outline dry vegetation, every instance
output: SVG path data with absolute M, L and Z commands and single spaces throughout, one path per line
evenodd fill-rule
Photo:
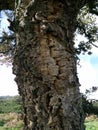
M 0 99 L 0 130 L 23 130 L 23 126 L 22 115 L 21 98 L 16 96 L 16 97 L 9 98 L 5 99 L 7 98 Z M 98 116 L 96 115 L 92 115 L 94 114 L 87 116 L 85 120 L 85 122 L 86 130 L 98 130 Z
M 15 113 L 3 113 L 5 114 L 0 114 L 0 130 L 20 130 L 21 129 L 22 130 L 23 125 L 22 116 L 21 114 Z

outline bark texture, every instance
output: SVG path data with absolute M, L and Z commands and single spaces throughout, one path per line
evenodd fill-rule
M 16 81 L 18 85 L 20 95 L 22 96 L 24 112 L 24 124 L 25 122 L 24 130 L 84 130 L 82 109 L 81 104 L 81 96 L 79 90 L 79 84 L 77 76 L 76 61 L 74 54 L 74 49 L 73 36 L 75 29 L 75 23 L 77 14 L 79 10 L 80 3 L 77 1 L 73 1 L 69 2 L 65 1 L 65 3 L 61 0 L 41 0 L 29 1 L 31 0 L 23 2 L 17 3 L 16 12 L 16 23 L 18 23 L 18 27 L 16 29 L 16 48 L 13 65 L 13 72 L 16 76 Z
M 14 10 L 15 8 L 15 0 L 0 0 L 0 11 L 3 10 Z

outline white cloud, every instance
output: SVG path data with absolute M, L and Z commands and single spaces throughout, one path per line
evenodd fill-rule
M 93 54 L 91 55 L 98 56 L 98 48 L 93 46 L 92 49 Z M 96 44 L 98 47 L 98 42 Z
M 2 65 L 1 67 L 0 65 L 0 96 L 9 95 L 13 96 L 18 94 L 17 87 L 17 86 L 14 80 L 15 77 L 12 73 L 12 66 L 7 67 L 6 65 Z
M 82 56 L 81 57 L 81 63 L 80 61 L 81 67 L 78 66 L 78 73 L 80 74 L 78 74 L 81 86 L 81 92 L 85 92 L 85 90 L 91 88 L 93 86 L 98 86 L 98 69 L 94 68 L 92 64 L 90 62 L 91 56 L 86 55 Z M 0 66 L 0 96 L 3 95 L 16 95 L 18 94 L 17 87 L 16 82 L 15 84 L 14 77 L 16 76 L 12 75 L 12 70 L 11 66 L 7 68 L 4 64 L 3 66 Z M 1 30 L 3 29 L 8 30 L 9 22 L 7 20 L 6 16 L 2 18 L 1 27 L 2 27 Z M 98 48 L 93 47 L 92 52 L 93 50 L 93 54 L 92 56 L 98 56 Z M 78 43 L 81 39 L 86 40 L 84 37 L 85 36 L 81 36 L 79 35 L 75 38 L 77 39 L 76 44 L 77 47 L 77 41 Z M 95 93 L 94 93 L 93 97 L 98 99 L 98 91 Z M 98 43 L 95 44 L 98 45 Z
M 84 93 L 86 89 L 88 89 L 92 87 L 93 86 L 98 86 L 98 70 L 95 69 L 97 68 L 94 68 L 92 64 L 90 62 L 90 56 L 89 58 L 85 57 L 84 55 L 85 58 L 82 57 L 81 62 L 80 60 L 81 67 L 78 66 L 78 75 L 81 86 L 80 88 L 81 92 L 83 92 Z M 98 92 L 94 93 L 92 98 L 97 98 L 98 100 Z M 87 60 L 85 59 L 87 58 Z
M 7 19 L 7 17 L 3 17 L 1 20 L 0 27 L 0 35 L 2 35 L 2 31 L 4 31 L 8 32 L 9 31 L 8 27 L 10 24 Z

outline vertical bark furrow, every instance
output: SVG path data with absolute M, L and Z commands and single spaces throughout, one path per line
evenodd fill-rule
M 74 25 L 77 12 L 74 12 L 73 16 L 67 16 L 72 13 L 71 7 L 66 10 L 66 5 L 63 4 L 63 2 L 51 0 L 50 1 L 46 0 L 38 0 L 40 1 L 35 0 L 34 3 L 27 5 L 29 6 L 24 5 L 25 12 L 25 16 L 23 15 L 24 11 L 19 14 L 19 10 L 22 5 L 18 5 L 16 13 L 16 17 L 19 21 L 19 27 L 17 30 L 17 46 L 15 54 L 13 66 L 14 74 L 16 74 L 16 82 L 17 82 L 20 94 L 23 98 L 24 116 L 24 121 L 25 125 L 24 130 L 83 130 L 81 126 L 82 119 L 81 114 L 82 110 L 81 109 L 81 99 L 79 91 L 79 84 L 77 76 L 76 64 L 76 60 L 74 56 L 73 37 L 73 33 L 75 29 L 75 25 Z M 38 5 L 40 5 L 39 7 L 38 9 Z

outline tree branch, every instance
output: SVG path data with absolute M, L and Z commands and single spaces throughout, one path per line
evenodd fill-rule
M 15 0 L 0 0 L 0 10 L 14 10 L 15 6 Z
M 91 43 L 94 47 L 98 48 L 98 46 L 93 43 Z
M 14 35 L 11 35 L 7 36 L 1 36 L 0 39 L 0 43 L 2 43 L 6 40 L 11 40 L 15 39 L 15 36 Z
M 96 10 L 90 10 L 90 13 L 94 14 L 98 16 L 98 11 Z

